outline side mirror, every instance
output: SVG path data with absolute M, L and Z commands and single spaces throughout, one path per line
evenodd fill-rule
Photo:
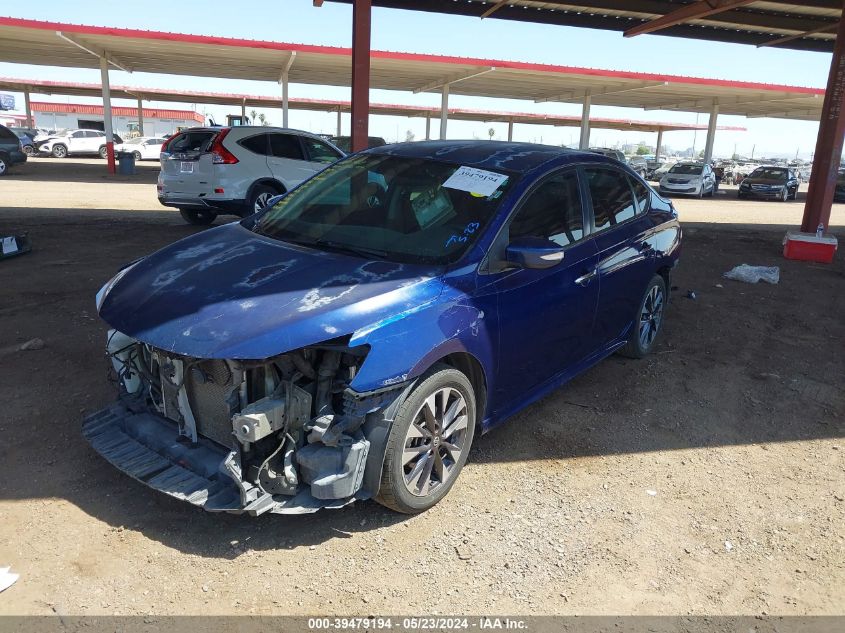
M 562 247 L 553 242 L 542 238 L 527 237 L 514 239 L 506 248 L 506 260 L 510 263 L 523 268 L 532 269 L 548 269 L 564 260 L 564 251 Z

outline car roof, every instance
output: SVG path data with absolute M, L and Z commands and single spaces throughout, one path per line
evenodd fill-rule
M 422 158 L 450 162 L 482 169 L 503 169 L 521 173 L 530 171 L 552 161 L 563 162 L 575 162 L 583 160 L 610 163 L 609 159 L 600 154 L 579 151 L 561 147 L 527 143 L 483 140 L 465 140 L 461 141 L 439 140 L 403 143 L 380 146 L 365 150 L 366 153 L 383 154 L 413 158 Z

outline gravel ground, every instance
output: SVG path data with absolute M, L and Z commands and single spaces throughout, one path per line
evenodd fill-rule
M 80 435 L 80 418 L 112 401 L 103 350 L 105 328 L 94 313 L 93 294 L 119 265 L 196 231 L 155 201 L 155 163 L 138 176 L 113 180 L 102 173 L 100 161 L 35 159 L 0 182 L 0 233 L 29 231 L 33 253 L 0 263 L 0 398 L 4 411 L 0 418 L 0 567 L 10 565 L 22 578 L 0 597 L 0 614 L 315 614 L 324 613 L 705 614 L 842 614 L 845 601 L 845 417 L 843 340 L 845 336 L 845 257 L 830 266 L 788 262 L 779 256 L 781 233 L 800 219 L 802 204 L 737 201 L 728 189 L 716 200 L 677 201 L 686 227 L 685 248 L 659 349 L 643 362 L 612 357 L 474 443 L 469 463 L 449 497 L 428 513 L 408 519 L 369 502 L 305 517 L 210 515 L 154 492 L 118 473 L 90 449 Z M 740 263 L 782 266 L 781 284 L 751 286 L 721 279 L 721 273 Z M 39 336 L 45 348 L 20 352 L 20 344 Z M 844 238 L 845 215 L 837 205 L 833 223 Z

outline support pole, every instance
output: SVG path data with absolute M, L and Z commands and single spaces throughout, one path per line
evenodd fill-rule
M 244 125 L 246 124 L 246 108 L 245 99 L 243 99 L 241 105 L 241 124 Z
M 445 141 L 447 132 L 448 114 L 449 88 L 449 84 L 444 84 L 442 88 L 440 122 L 440 139 Z
M 845 136 L 845 13 L 840 20 L 824 100 L 814 157 L 814 162 L 801 227 L 801 232 L 815 232 L 820 223 L 827 231 Z
M 26 127 L 31 128 L 35 128 L 34 121 L 32 116 L 30 98 L 30 94 L 28 90 L 25 90 L 24 93 L 25 108 L 26 122 Z
M 510 143 L 513 139 L 513 133 L 514 123 L 512 119 L 508 121 L 508 135 L 507 139 Z
M 713 150 L 717 125 L 718 120 L 719 106 L 717 102 L 714 102 L 709 118 L 707 135 L 704 153 L 704 163 L 710 163 L 712 160 Z
M 110 100 L 109 65 L 107 58 L 104 56 L 100 58 L 101 81 L 104 117 L 104 129 L 106 137 L 107 163 L 109 172 L 113 174 L 117 172 L 116 171 L 113 136 L 112 117 L 112 113 Z
M 281 83 L 282 85 L 282 128 L 288 128 L 289 114 L 289 90 L 288 73 L 286 70 L 282 75 Z
M 430 140 L 430 128 L 431 120 L 430 116 L 426 116 L 425 137 L 426 140 Z
M 582 108 L 582 116 L 580 132 L 579 148 L 583 150 L 589 149 L 590 143 L 590 121 L 591 95 L 588 90 L 584 98 Z
M 142 98 L 139 96 L 137 99 L 137 110 L 139 135 L 144 137 L 144 122 L 143 111 Z
M 338 108 L 337 113 L 336 136 L 339 137 L 342 135 L 342 113 L 340 108 Z
M 368 146 L 368 132 L 370 68 L 371 24 L 371 0 L 354 0 L 353 11 L 352 72 L 351 137 L 351 148 L 353 152 L 365 150 Z
M 659 160 L 660 158 L 662 146 L 663 138 L 663 132 L 664 132 L 663 128 L 659 128 L 657 134 L 657 143 L 655 153 L 655 160 Z

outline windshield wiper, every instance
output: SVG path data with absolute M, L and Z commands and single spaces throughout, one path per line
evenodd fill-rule
M 336 252 L 344 253 L 368 259 L 376 258 L 379 259 L 387 259 L 391 253 L 386 251 L 350 245 L 329 240 L 317 239 L 319 240 L 288 240 L 294 243 L 308 247 L 329 250 Z

